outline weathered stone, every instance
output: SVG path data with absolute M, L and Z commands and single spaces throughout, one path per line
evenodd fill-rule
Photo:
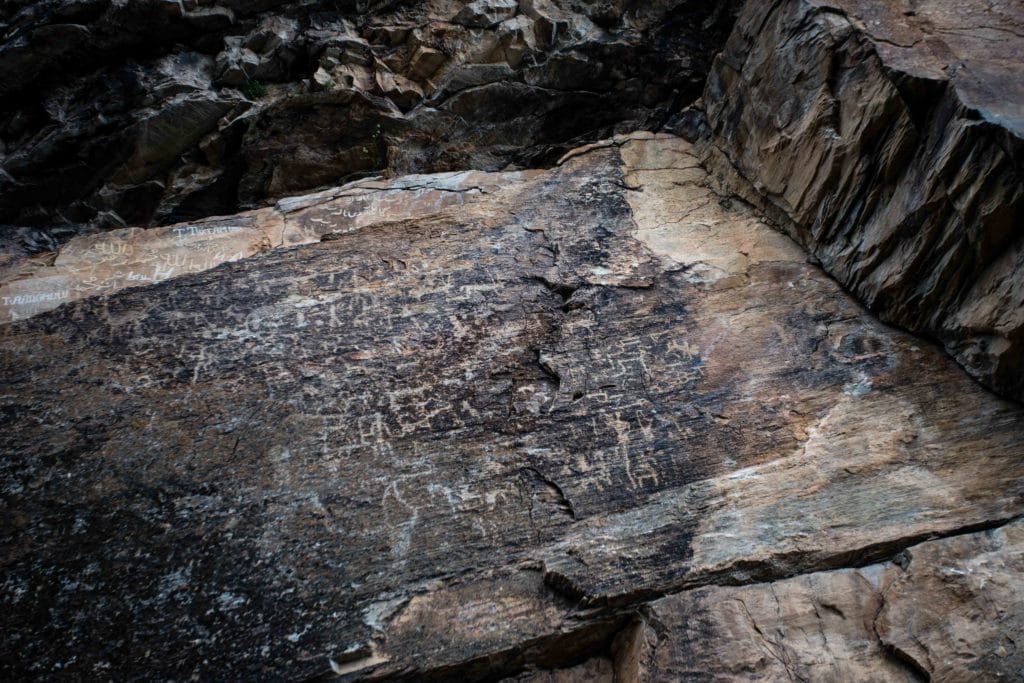
M 798 0 L 778 3 L 750 2 L 712 70 L 704 97 L 713 134 L 707 155 L 734 189 L 766 209 L 837 278 L 885 319 L 939 340 L 975 377 L 1011 397 L 1024 398 L 1024 79 L 1019 78 L 1024 56 L 1024 14 L 1019 3 L 874 2 Z
M 112 293 L 127 287 L 145 285 L 190 273 L 200 272 L 277 248 L 319 242 L 326 234 L 339 235 L 380 223 L 429 218 L 450 207 L 457 207 L 498 190 L 496 177 L 475 171 L 424 176 L 408 176 L 391 181 L 367 180 L 325 192 L 281 200 L 275 207 L 243 213 L 231 218 L 219 218 L 147 230 L 131 228 L 77 237 L 61 248 L 57 254 L 16 263 L 0 275 L 0 322 L 22 319 L 81 298 Z M 500 183 L 509 189 L 536 175 L 532 171 L 500 175 Z
M 239 86 L 254 78 L 261 63 L 260 56 L 242 45 L 243 41 L 242 37 L 234 37 L 226 40 L 226 49 L 218 55 L 217 60 L 218 81 L 226 85 Z
M 283 244 L 284 221 L 270 209 L 228 219 L 213 219 L 197 224 L 189 224 L 151 230 L 132 228 L 76 238 L 66 245 L 52 262 L 36 260 L 23 265 L 21 269 L 7 275 L 10 279 L 0 284 L 0 321 L 18 320 L 81 298 L 114 292 L 122 288 L 149 284 L 184 274 L 206 270 L 222 263 L 252 256 Z
M 202 97 L 191 97 L 186 95 L 166 103 L 165 107 L 141 120 L 136 127 L 132 142 L 134 149 L 123 165 L 110 180 L 113 185 L 126 185 L 142 183 L 164 170 L 187 150 L 198 144 L 200 140 L 216 128 L 219 121 L 238 102 Z
M 769 677 L 793 671 L 815 678 L 913 679 L 918 669 L 890 657 L 863 617 L 885 602 L 885 641 L 918 658 L 902 640 L 924 626 L 934 652 L 951 646 L 939 623 L 952 600 L 927 568 L 993 553 L 989 574 L 1004 593 L 1017 578 L 1012 526 L 970 542 L 951 539 L 911 548 L 906 573 L 885 562 L 924 539 L 1004 526 L 1024 513 L 1024 411 L 972 382 L 940 350 L 878 322 L 743 202 L 717 197 L 687 142 L 648 134 L 616 138 L 569 155 L 551 172 L 453 174 L 372 181 L 281 202 L 271 212 L 283 223 L 280 249 L 199 272 L 79 301 L 0 328 L 0 404 L 7 426 L 0 467 L 0 553 L 5 591 L 0 592 L 0 669 L 5 677 L 304 678 L 489 680 L 512 675 L 554 680 L 643 671 L 638 680 L 661 680 L 698 667 L 725 675 L 747 665 Z M 1021 619 L 1020 601 L 1007 604 L 999 628 L 1012 637 Z M 999 651 L 991 629 L 977 630 L 978 657 Z M 724 639 L 760 629 L 763 637 L 725 649 Z M 918 594 L 936 600 L 932 613 L 914 613 Z M 667 643 L 646 652 L 651 629 Z
M 1024 615 L 1019 608 L 1024 579 L 1024 524 L 1018 522 L 986 533 L 960 536 L 911 548 L 902 559 L 906 569 L 885 592 L 885 604 L 876 619 L 878 632 L 883 642 L 932 680 L 1015 680 L 1024 670 L 1024 653 L 1018 645 L 1024 635 Z
M 715 50 L 724 42 L 740 0 L 722 6 L 701 0 L 660 0 L 640 8 L 622 7 L 618 20 L 610 21 L 608 3 L 434 0 L 430 2 L 234 3 L 131 2 L 38 0 L 19 3 L 0 41 L 0 221 L 11 225 L 9 247 L 31 252 L 48 243 L 61 244 L 71 235 L 109 229 L 99 216 L 114 212 L 126 225 L 167 225 L 264 206 L 283 196 L 334 186 L 368 175 L 546 166 L 577 144 L 623 131 L 654 126 L 698 95 Z M 219 138 L 217 161 L 204 157 L 210 135 Z M 177 72 L 169 84 L 164 65 L 174 64 Z
M 488 28 L 514 16 L 518 10 L 519 4 L 518 0 L 474 0 L 466 5 L 452 21 L 455 23 L 474 28 Z
M 513 679 L 505 679 L 510 682 L 514 680 L 518 683 L 615 683 L 613 663 L 608 657 L 596 657 L 574 667 L 569 668 L 526 673 Z
M 411 56 L 409 64 L 409 73 L 412 78 L 423 81 L 431 77 L 447 59 L 441 51 L 420 45 Z
M 732 587 L 715 586 L 688 591 L 652 602 L 620 638 L 616 667 L 617 680 L 638 681 L 684 680 L 691 681 L 775 680 L 845 681 L 1016 680 L 1023 667 L 1016 643 L 1024 633 L 1019 597 L 1022 576 L 1022 524 L 1017 521 L 999 529 L 923 543 L 907 550 L 897 561 L 860 568 L 815 573 L 771 583 Z
M 632 657 L 622 657 L 623 680 L 652 681 L 676 680 L 697 681 L 775 680 L 898 682 L 916 683 L 923 680 L 918 671 L 888 654 L 874 629 L 874 619 L 883 605 L 883 596 L 899 569 L 893 564 L 815 573 L 772 583 L 733 587 L 707 587 L 660 599 L 646 608 L 631 635 Z
M 751 1 L 711 69 L 740 3 L 697 0 L 339 0 L 334 3 L 14 0 L 0 15 L 0 221 L 0 301 L 0 679 L 485 681 L 963 681 L 1019 679 L 1024 621 L 1024 409 L 971 381 L 937 346 L 878 322 L 853 295 L 891 321 L 935 338 L 979 379 L 1009 396 L 1024 397 L 1024 328 L 1022 15 L 1001 3 Z

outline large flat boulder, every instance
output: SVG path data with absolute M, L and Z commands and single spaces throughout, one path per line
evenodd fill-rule
M 5 423 L 0 469 L 0 654 L 5 678 L 459 679 L 584 680 L 637 666 L 645 681 L 695 669 L 680 652 L 714 660 L 729 633 L 763 634 L 734 652 L 759 672 L 852 672 L 866 680 L 913 679 L 967 639 L 987 672 L 1013 665 L 999 636 L 966 620 L 944 627 L 942 605 L 988 609 L 935 577 L 945 556 L 917 544 L 946 537 L 959 563 L 985 552 L 1006 596 L 1018 578 L 1014 521 L 1024 512 L 1024 411 L 971 381 L 938 347 L 878 322 L 785 236 L 770 229 L 744 202 L 715 195 L 688 142 L 650 134 L 622 137 L 573 153 L 551 172 L 480 174 L 472 183 L 439 176 L 383 187 L 388 209 L 353 224 L 358 187 L 282 202 L 283 223 L 309 227 L 302 240 L 204 270 L 80 299 L 0 328 L 0 405 Z M 1000 616 L 1010 639 L 1020 630 L 1021 605 L 1007 601 Z M 689 615 L 719 604 L 706 630 L 686 630 Z M 468 185 L 479 189 L 458 201 L 414 203 Z M 893 586 L 875 630 L 862 620 L 882 604 L 883 579 Z M 677 644 L 644 651 L 647 628 Z M 936 609 L 916 613 L 905 606 L 928 600 Z M 807 628 L 826 623 L 829 643 Z M 893 660 L 890 644 L 918 664 Z

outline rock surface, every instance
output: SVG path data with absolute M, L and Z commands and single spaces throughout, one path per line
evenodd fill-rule
M 882 681 L 921 681 L 1018 680 L 1024 665 L 1015 641 L 1024 626 L 1018 600 L 1024 568 L 1024 526 L 1017 521 L 1000 529 L 924 543 L 911 548 L 891 562 L 859 568 L 815 573 L 766 584 L 702 588 L 663 598 L 646 606 L 620 643 L 619 680 L 653 680 L 725 681 L 740 680 Z
M 330 1 L 13 0 L 0 9 L 0 223 L 0 477 L 0 679 L 503 681 L 527 683 L 780 680 L 839 681 L 1019 681 L 1024 659 L 1024 407 L 973 382 L 943 351 L 1004 396 L 1024 399 L 1024 18 L 1019 3 L 783 0 L 761 4 L 696 0 L 344 0 Z
M 712 58 L 727 36 L 740 1 L 676 0 L 478 0 L 286 2 L 143 0 L 16 0 L 0 7 L 0 237 L 7 253 L 49 251 L 78 234 L 138 225 L 171 224 L 265 205 L 278 198 L 386 172 L 400 174 L 549 165 L 573 146 L 620 131 L 655 128 L 699 96 Z
M 338 234 L 383 221 L 423 219 L 497 190 L 496 181 L 512 186 L 531 176 L 531 172 L 505 173 L 498 177 L 474 171 L 426 176 L 406 176 L 393 181 L 366 180 L 317 194 L 283 199 L 270 208 L 247 212 L 234 216 L 150 229 L 128 228 L 74 238 L 58 252 L 17 262 L 0 273 L 0 323 L 25 318 L 74 300 L 161 281 L 184 274 L 204 271 L 226 262 L 235 261 L 278 248 L 317 242 L 328 232 Z
M 6 426 L 0 470 L 0 542 L 4 588 L 0 595 L 0 670 L 5 678 L 87 677 L 456 680 L 734 680 L 740 677 L 881 680 L 993 678 L 1019 669 L 1021 516 L 1024 511 L 1024 410 L 975 384 L 937 348 L 877 321 L 785 237 L 759 220 L 747 204 L 715 195 L 688 142 L 649 134 L 620 137 L 571 153 L 552 171 L 447 175 L 346 188 L 286 201 L 250 220 L 282 230 L 264 254 L 78 301 L 0 328 L 0 399 Z M 172 231 L 134 236 L 157 252 L 178 253 Z M 132 284 L 104 263 L 111 290 Z
M 885 591 L 883 608 L 876 617 L 877 631 L 884 644 L 933 680 L 1015 680 L 1024 672 L 1024 654 L 1017 644 L 1023 624 L 1020 611 L 1006 606 L 1018 603 L 1024 575 L 1024 525 L 1017 523 L 983 534 L 974 534 L 921 545 L 908 551 L 902 562 L 905 569 Z
M 1024 78 L 1024 7 L 1018 2 L 948 2 L 938 0 L 887 2 L 797 0 L 771 3 L 748 3 L 723 52 L 717 57 L 703 97 L 713 136 L 705 155 L 731 188 L 762 207 L 821 262 L 826 269 L 886 320 L 939 340 L 975 377 L 1004 394 L 1024 400 Z

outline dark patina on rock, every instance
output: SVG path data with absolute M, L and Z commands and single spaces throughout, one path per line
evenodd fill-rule
M 580 665 L 573 675 L 641 676 L 653 666 L 641 646 L 648 625 L 666 637 L 660 656 L 692 650 L 692 637 L 671 640 L 672 620 L 652 620 L 672 602 L 699 600 L 690 590 L 775 581 L 797 574 L 883 562 L 921 540 L 1000 526 L 1024 512 L 1024 413 L 973 383 L 937 349 L 874 320 L 784 237 L 760 222 L 746 205 L 714 196 L 687 142 L 642 134 L 577 152 L 549 173 L 471 179 L 488 192 L 420 218 L 382 216 L 356 229 L 329 195 L 291 202 L 339 228 L 319 243 L 294 246 L 158 283 L 74 302 L 0 330 L 0 402 L 5 420 L 2 460 L 0 667 L 5 677 L 228 678 L 490 679 Z M 858 672 L 906 671 L 879 647 L 862 649 Z M 831 579 L 819 577 L 789 590 L 795 606 L 812 586 L 827 599 Z M 698 642 L 710 652 L 721 632 L 709 627 Z M 884 637 L 901 642 L 896 612 Z M 977 640 L 978 655 L 1000 646 L 991 639 Z M 855 605 L 877 605 L 873 592 Z

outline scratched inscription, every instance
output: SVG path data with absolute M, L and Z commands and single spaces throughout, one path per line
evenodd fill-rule
M 185 238 L 190 237 L 213 235 L 225 235 L 238 233 L 244 230 L 242 226 L 220 225 L 209 226 L 195 225 L 189 225 L 191 226 L 175 227 L 171 229 L 177 239 L 179 244 L 184 242 Z
M 22 278 L 0 284 L 0 322 L 22 319 L 53 308 L 63 303 L 99 294 L 108 294 L 123 288 L 160 282 L 176 276 L 207 270 L 223 263 L 238 260 L 267 250 L 273 246 L 271 231 L 254 220 L 250 225 L 224 224 L 217 222 L 146 230 L 134 228 L 78 238 L 69 243 L 57 257 L 52 266 L 32 271 Z M 47 282 L 58 282 L 60 287 L 46 287 Z
M 133 228 L 77 238 L 64 247 L 52 267 L 29 272 L 9 283 L 0 283 L 0 323 L 24 318 L 77 299 L 114 292 L 120 289 L 164 281 L 173 277 L 204 271 L 226 262 L 235 261 L 285 245 L 293 246 L 319 241 L 324 235 L 349 233 L 378 223 L 436 216 L 446 208 L 464 206 L 469 198 L 479 198 L 501 186 L 512 187 L 535 174 L 527 173 L 484 174 L 477 171 L 409 177 L 388 182 L 370 181 L 345 189 L 282 200 L 278 208 L 253 211 L 228 219 L 213 219 L 204 222 L 145 230 Z M 50 291 L 38 286 L 41 278 L 64 277 L 68 286 Z
M 15 306 L 57 302 L 63 301 L 68 299 L 71 291 L 66 289 L 61 291 L 31 293 L 0 296 L 0 299 L 5 306 Z
M 396 633 L 431 598 L 460 610 L 457 591 L 476 582 L 528 576 L 537 600 L 578 617 L 587 606 L 624 607 L 641 596 L 723 576 L 722 569 L 786 572 L 846 539 L 875 544 L 874 536 L 842 536 L 878 519 L 881 539 L 907 537 L 906 525 L 953 506 L 1006 505 L 1006 486 L 956 489 L 946 452 L 985 453 L 987 471 L 1020 475 L 1020 415 L 953 373 L 933 348 L 928 373 L 913 359 L 929 351 L 873 321 L 830 280 L 804 261 L 769 261 L 730 281 L 701 281 L 638 242 L 614 149 L 555 170 L 502 201 L 409 221 L 384 221 L 371 229 L 191 275 L 186 287 L 129 288 L 112 298 L 78 301 L 73 312 L 10 325 L 1 337 L 8 457 L 0 460 L 15 548 L 7 567 L 12 586 L 0 596 L 9 625 L 0 641 L 36 670 L 74 678 L 179 678 L 188 671 L 247 678 L 323 678 L 342 653 L 383 651 L 393 669 L 366 670 L 377 678 L 420 678 L 425 639 L 439 662 L 505 658 L 513 644 L 459 638 L 450 652 L 435 633 L 466 626 L 436 617 L 403 651 Z M 158 259 L 142 266 L 143 240 L 117 272 L 149 276 L 155 264 L 184 269 L 202 252 L 176 247 L 170 230 Z M 502 590 L 488 590 L 473 609 L 495 623 L 544 614 Z M 879 508 L 860 495 L 878 488 L 841 488 L 886 472 L 893 482 Z M 757 471 L 778 464 L 790 495 L 766 498 Z M 920 432 L 878 430 L 894 407 Z M 817 442 L 839 438 L 833 456 L 810 447 L 810 426 L 822 427 Z M 965 433 L 959 418 L 980 406 L 987 418 Z M 239 238 L 243 233 L 185 237 L 191 243 Z M 72 289 L 55 280 L 33 283 L 36 292 Z M 978 458 L 959 456 L 976 482 Z M 884 515 L 858 518 L 865 506 Z
M 428 187 L 366 192 L 352 196 L 346 196 L 294 212 L 288 216 L 288 229 L 285 240 L 291 245 L 317 240 L 325 234 L 341 234 L 354 231 L 376 223 L 427 218 L 436 215 L 445 209 L 464 205 L 469 198 L 480 198 L 480 190 L 468 189 L 461 191 Z

